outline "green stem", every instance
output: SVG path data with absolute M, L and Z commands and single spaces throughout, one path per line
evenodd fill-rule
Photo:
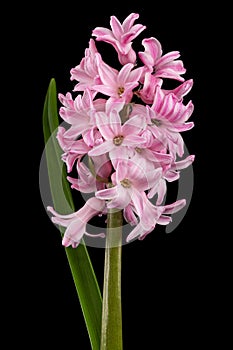
M 123 350 L 122 333 L 122 316 L 121 293 L 121 269 L 122 247 L 122 211 L 112 209 L 108 212 L 107 227 L 107 232 L 105 254 L 104 280 L 103 293 L 102 321 L 101 338 L 101 345 L 100 350 Z

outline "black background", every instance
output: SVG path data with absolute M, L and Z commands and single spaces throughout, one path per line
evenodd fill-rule
M 193 3 L 187 3 L 185 7 L 176 4 L 143 2 L 92 3 L 68 3 L 31 5 L 19 9 L 19 15 L 11 33 L 11 56 L 10 81 L 14 86 L 14 93 L 19 99 L 14 113 L 20 122 L 16 132 L 16 140 L 21 140 L 22 147 L 14 151 L 14 163 L 13 182 L 19 190 L 15 203 L 23 214 L 15 222 L 22 227 L 14 231 L 15 240 L 20 241 L 13 273 L 12 300 L 17 295 L 16 309 L 12 309 L 12 318 L 9 324 L 17 329 L 21 324 L 20 340 L 34 349 L 35 345 L 53 347 L 66 343 L 65 348 L 91 349 L 81 310 L 59 232 L 51 222 L 44 208 L 39 192 L 39 166 L 44 147 L 42 123 L 43 105 L 50 79 L 55 78 L 58 92 L 65 93 L 72 90 L 74 85 L 70 80 L 70 69 L 79 64 L 90 39 L 92 30 L 98 26 L 109 27 L 110 16 L 115 15 L 121 22 L 132 12 L 139 13 L 140 17 L 136 22 L 146 25 L 147 29 L 141 33 L 137 42 L 146 37 L 154 36 L 161 42 L 164 53 L 175 50 L 179 51 L 187 71 L 184 78 L 194 80 L 194 87 L 188 95 L 195 107 L 191 120 L 195 122 L 195 127 L 183 135 L 190 153 L 197 156 L 193 165 L 194 175 L 194 189 L 191 203 L 184 218 L 175 231 L 167 235 L 163 227 L 159 227 L 143 241 L 137 241 L 123 247 L 122 276 L 122 296 L 124 349 L 164 349 L 168 346 L 190 348 L 208 344 L 210 340 L 218 342 L 221 322 L 222 300 L 219 296 L 225 281 L 219 266 L 222 252 L 220 242 L 217 249 L 215 230 L 219 217 L 219 213 L 213 197 L 213 186 L 210 180 L 210 170 L 212 166 L 212 148 L 215 141 L 211 138 L 213 131 L 213 118 L 218 118 L 213 112 L 213 107 L 216 79 L 213 75 L 216 68 L 216 23 L 218 8 L 212 8 L 212 12 Z M 101 287 L 103 282 L 104 249 L 88 248 Z M 9 26 L 14 25 L 9 15 Z

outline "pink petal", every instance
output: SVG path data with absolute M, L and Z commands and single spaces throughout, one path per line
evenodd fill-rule
M 149 52 L 138 52 L 138 55 L 140 59 L 143 63 L 145 66 L 149 67 L 148 69 L 150 73 L 151 71 L 152 73 L 154 64 L 154 60 L 153 58 Z
M 104 200 L 112 199 L 116 197 L 117 195 L 117 188 L 116 186 L 114 187 L 98 191 L 95 194 L 96 198 L 98 198 Z
M 96 58 L 98 69 L 99 74 L 103 85 L 115 85 L 118 73 L 118 71 L 105 63 L 102 61 L 101 56 L 97 56 Z
M 73 220 L 67 228 L 64 236 L 62 244 L 63 244 L 63 246 L 67 239 L 70 241 L 77 242 L 79 242 L 82 238 L 85 233 L 86 225 L 87 224 L 83 222 L 79 219 L 75 220 Z
M 129 135 L 133 134 L 137 134 L 141 131 L 146 127 L 146 122 L 145 118 L 140 115 L 135 115 L 135 116 L 130 118 L 123 124 L 122 129 L 122 135 L 126 136 Z
M 64 227 L 68 227 L 69 225 L 73 220 L 73 218 L 71 219 L 64 219 L 57 217 L 52 217 L 51 220 L 53 223 Z
M 194 110 L 194 106 L 192 102 L 193 101 L 189 101 L 189 103 L 184 107 L 184 111 L 179 121 L 182 122 L 184 122 L 188 120 L 192 114 Z
M 171 91 L 175 94 L 178 99 L 182 99 L 184 96 L 188 94 L 191 89 L 193 85 L 193 79 L 190 79 L 181 84 L 176 88 L 172 90 Z
M 165 173 L 164 177 L 168 182 L 172 182 L 178 180 L 180 177 L 180 172 L 178 172 L 170 169 Z
M 165 204 L 164 209 L 163 213 L 166 214 L 172 214 L 177 212 L 183 208 L 186 204 L 186 200 L 184 199 L 180 200 L 179 200 L 169 205 L 166 205 Z
M 169 224 L 172 220 L 172 218 L 168 216 L 162 215 L 158 218 L 157 223 L 161 225 L 165 225 Z
M 155 185 L 160 179 L 162 175 L 162 169 L 160 168 L 150 171 L 146 171 L 143 169 L 141 169 L 139 174 L 135 174 L 134 178 L 132 180 L 135 187 L 136 188 L 140 191 L 144 191 L 149 189 Z
M 81 135 L 84 131 L 88 130 L 90 126 L 86 119 L 86 121 L 84 121 L 80 120 L 80 123 L 78 124 L 74 124 L 68 129 L 64 135 L 66 138 L 77 139 L 77 137 Z
M 192 164 L 195 158 L 195 155 L 191 155 L 189 156 L 183 160 L 176 162 L 171 166 L 171 169 L 179 170 L 187 168 L 188 166 Z
M 106 141 L 99 145 L 94 147 L 93 149 L 88 152 L 88 155 L 91 156 L 97 156 L 102 155 L 112 150 L 115 146 L 112 141 L 113 140 L 108 140 L 110 141 Z
M 161 104 L 159 109 L 157 109 L 158 113 L 162 116 L 166 116 L 173 111 L 174 107 L 174 102 L 172 94 L 170 94 L 165 96 Z
M 123 85 L 124 86 L 129 76 L 130 72 L 134 66 L 132 63 L 127 63 L 127 64 L 123 66 L 118 75 L 117 81 L 118 83 Z
M 142 193 L 135 188 L 134 188 L 131 195 L 131 199 L 134 206 L 136 210 L 137 215 L 140 216 L 142 215 L 143 209 L 145 198 Z
M 122 34 L 123 36 L 123 29 L 121 24 L 118 19 L 114 16 L 111 16 L 110 23 L 110 25 L 112 29 L 113 35 L 114 35 L 116 39 L 120 41 L 121 39 Z
M 67 238 L 69 237 L 64 236 L 62 241 L 62 245 L 66 247 L 73 246 L 71 247 L 75 248 L 79 245 L 80 241 L 76 242 L 72 240 L 74 239 Z
M 110 208 L 114 208 L 123 209 L 130 203 L 131 199 L 131 192 L 133 192 L 129 189 L 125 189 L 122 185 L 118 185 L 117 187 L 116 185 L 117 191 L 117 196 L 107 203 L 107 207 Z
M 129 205 L 125 208 L 124 209 L 123 214 L 125 219 L 129 224 L 133 226 L 138 224 L 138 220 L 135 214 L 134 213 L 134 212 L 131 205 Z
M 145 50 L 145 52 L 149 52 L 148 53 L 151 57 L 153 60 L 153 65 L 154 65 L 156 61 L 160 58 L 162 54 L 162 50 L 160 42 L 156 39 L 156 38 L 153 37 L 149 38 L 142 40 L 142 45 L 144 46 Z M 151 62 L 151 59 L 150 62 L 142 62 L 146 64 Z M 140 55 L 140 52 L 139 53 Z
M 123 139 L 122 146 L 130 146 L 139 147 L 143 144 L 144 140 L 141 136 L 135 135 L 128 135 Z
M 171 62 L 172 61 L 180 57 L 180 52 L 178 51 L 172 51 L 164 55 L 157 60 L 156 64 L 157 66 L 159 65 L 161 66 Z
M 115 82 L 113 86 L 107 85 L 94 85 L 92 86 L 93 90 L 97 91 L 105 95 L 110 96 L 117 96 L 117 88 L 115 84 Z
M 192 122 L 187 122 L 189 123 L 182 124 L 178 125 L 180 124 L 177 124 L 169 126 L 169 130 L 173 131 L 174 132 L 182 132 L 192 129 L 194 127 L 194 123 Z
M 110 151 L 109 152 L 109 156 L 113 165 L 114 169 L 118 169 L 117 168 L 119 161 L 124 160 L 128 160 L 130 155 L 132 155 L 132 150 L 127 147 L 123 145 L 122 147 L 122 145 L 118 147 L 117 146 L 115 147 Z
M 120 136 L 121 134 L 121 119 L 117 110 L 112 110 L 110 114 L 110 122 L 111 128 L 113 132 L 114 136 Z
M 116 171 L 116 179 L 117 183 L 118 183 L 126 178 L 127 178 L 129 168 L 128 170 L 128 161 L 120 160 L 119 160 Z
M 131 28 L 133 25 L 135 21 L 135 20 L 139 18 L 139 14 L 137 13 L 132 13 L 123 21 L 122 25 L 124 32 L 128 32 Z
M 137 237 L 139 236 L 143 236 L 145 232 L 145 231 L 142 226 L 140 222 L 131 232 L 127 237 L 126 240 L 126 242 L 130 242 L 131 241 Z
M 165 195 L 166 195 L 167 189 L 166 181 L 163 179 L 161 179 L 158 185 L 157 192 L 158 196 L 157 198 L 156 205 L 160 205 L 164 199 Z
M 102 27 L 97 27 L 92 31 L 92 35 L 97 37 L 96 39 L 97 41 L 102 40 L 104 39 L 102 38 L 106 36 L 108 37 L 112 37 L 112 31 L 110 29 Z
M 179 81 L 184 81 L 185 79 L 179 75 L 181 73 L 177 73 L 173 70 L 169 68 L 165 67 L 163 67 L 159 68 L 156 72 L 156 76 L 159 76 L 161 78 L 166 78 L 173 79 Z
M 55 211 L 53 207 L 49 206 L 48 205 L 47 210 L 50 212 L 55 216 L 59 218 L 67 219 L 74 218 L 76 216 L 76 212 L 74 212 L 70 214 L 62 215 Z
M 109 119 L 105 113 L 103 112 L 99 112 L 95 114 L 96 122 L 98 128 L 101 134 L 104 138 L 106 140 L 114 140 L 112 139 L 116 136 L 111 127 Z
M 178 74 L 183 74 L 187 71 L 186 70 L 183 65 L 183 62 L 180 60 L 175 60 L 177 61 L 173 61 L 166 64 L 161 67 L 166 68 L 168 68 L 172 70 Z
M 121 39 L 122 44 L 126 44 L 130 42 L 135 38 L 147 27 L 140 24 L 136 24 L 131 28 L 129 32 L 124 33 Z
M 139 68 L 134 69 L 130 72 L 129 79 L 128 77 L 127 83 L 131 82 L 135 87 L 138 85 L 140 78 L 142 74 L 144 68 L 143 67 L 139 67 Z

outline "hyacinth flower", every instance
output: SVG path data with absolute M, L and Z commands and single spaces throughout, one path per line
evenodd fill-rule
M 193 85 L 193 79 L 184 80 L 186 71 L 179 51 L 173 51 L 163 54 L 161 42 L 153 37 L 145 38 L 140 42 L 145 51 L 135 51 L 133 47 L 134 42 L 145 29 L 145 25 L 134 23 L 140 14 L 131 13 L 121 22 L 114 16 L 110 16 L 110 28 L 96 27 L 92 32 L 92 37 L 79 64 L 70 70 L 70 80 L 74 82 L 73 92 L 58 93 L 56 98 L 60 101 L 59 116 L 63 123 L 56 128 L 56 140 L 60 149 L 60 161 L 66 166 L 67 174 L 61 185 L 81 194 L 89 194 L 82 207 L 67 213 L 62 212 L 47 204 L 47 209 L 53 223 L 58 227 L 62 227 L 62 237 L 61 244 L 72 254 L 83 254 L 82 248 L 85 244 L 86 237 L 105 243 L 105 256 L 104 283 L 101 304 L 101 313 L 95 305 L 100 305 L 100 301 L 94 300 L 89 306 L 82 293 L 78 292 L 93 350 L 123 350 L 121 300 L 121 262 L 122 246 L 135 240 L 149 239 L 155 235 L 157 225 L 169 225 L 175 213 L 182 211 L 186 204 L 186 198 L 178 198 L 172 203 L 166 203 L 166 195 L 169 190 L 169 183 L 179 181 L 183 169 L 191 166 L 195 159 L 195 155 L 185 155 L 182 133 L 192 129 L 195 125 L 190 119 L 194 110 L 194 102 L 185 100 Z M 98 47 L 99 40 L 111 45 L 119 61 L 120 68 L 113 67 L 105 62 Z M 87 224 L 97 216 L 102 218 L 107 229 L 100 233 L 87 232 Z M 96 282 L 94 277 L 86 283 L 82 277 L 82 284 L 76 284 L 77 291 L 85 285 L 88 292 L 91 284 L 93 289 Z M 80 280 L 77 271 L 77 258 L 70 262 L 75 281 Z M 176 86 L 169 90 L 164 83 L 167 79 L 175 82 Z M 124 223 L 130 227 L 130 232 L 123 238 Z M 78 266 L 80 274 L 82 266 Z M 89 256 L 86 261 L 90 264 Z
M 92 235 L 91 233 L 86 232 L 86 225 L 89 220 L 93 217 L 100 213 L 104 210 L 105 204 L 104 202 L 94 197 L 89 199 L 88 199 L 84 206 L 79 210 L 71 214 L 66 215 L 62 215 L 56 212 L 52 207 L 46 208 L 53 214 L 52 221 L 56 224 L 60 225 L 67 228 L 64 235 L 62 240 L 62 244 L 67 247 L 71 245 L 74 249 L 78 246 L 84 234 L 90 236 L 103 238 L 105 233 L 96 234 Z
M 111 30 L 107 28 L 98 27 L 93 30 L 92 35 L 95 36 L 97 41 L 103 41 L 108 43 L 112 45 L 116 51 L 118 55 L 119 62 L 123 65 L 127 63 L 135 63 L 137 57 L 135 52 L 132 47 L 132 41 L 147 27 L 140 24 L 134 24 L 135 20 L 139 18 L 139 14 L 135 13 L 131 13 L 123 22 L 121 25 L 120 21 L 114 16 L 111 16 L 110 22 Z

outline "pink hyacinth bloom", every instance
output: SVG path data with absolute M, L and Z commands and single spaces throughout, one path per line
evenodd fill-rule
M 52 207 L 48 206 L 47 210 L 53 214 L 52 219 L 51 217 L 52 222 L 66 228 L 66 230 L 62 240 L 62 244 L 66 247 L 71 246 L 75 249 L 79 244 L 84 235 L 95 237 L 105 237 L 104 233 L 96 234 L 91 234 L 86 231 L 86 226 L 89 220 L 100 213 L 104 211 L 105 206 L 105 202 L 99 199 L 93 197 L 88 199 L 84 206 L 76 212 L 66 215 L 61 215 L 55 211 Z
M 172 160 L 172 156 L 168 153 L 166 147 L 164 146 L 165 144 L 165 140 L 162 142 L 154 137 L 149 129 L 144 130 L 141 135 L 144 140 L 145 140 L 140 146 L 135 148 L 134 152 L 131 156 L 135 161 L 140 163 L 143 159 L 147 161 L 147 164 L 151 163 L 152 168 L 153 167 L 164 167 L 169 164 L 170 164 Z
M 170 223 L 172 219 L 169 215 L 177 212 L 183 208 L 186 204 L 186 199 L 179 200 L 169 205 L 160 206 L 156 206 L 152 204 L 149 200 L 147 201 L 142 199 L 144 205 L 142 214 L 140 217 L 140 221 L 138 224 L 131 232 L 127 237 L 126 240 L 128 242 L 136 238 L 141 240 L 145 238 L 148 234 L 154 230 L 157 224 L 162 225 L 166 225 Z M 142 193 L 142 197 L 146 196 L 145 193 Z
M 147 201 L 147 197 L 143 197 L 142 193 L 152 187 L 157 182 L 158 182 L 162 174 L 161 168 L 155 169 L 149 171 L 145 171 L 143 167 L 129 159 L 127 160 L 119 160 L 117 164 L 116 172 L 112 176 L 112 182 L 116 186 L 102 190 L 96 192 L 96 197 L 104 200 L 108 200 L 107 207 L 112 208 L 125 209 L 130 202 L 136 207 L 137 213 L 141 213 L 144 205 L 142 202 L 142 198 Z
M 139 135 L 146 126 L 146 121 L 144 117 L 140 115 L 136 115 L 129 119 L 122 125 L 120 116 L 118 111 L 114 109 L 114 104 L 113 104 L 108 116 L 105 112 L 97 112 L 95 117 L 97 126 L 104 140 L 103 143 L 94 147 L 88 153 L 89 156 L 98 156 L 105 153 L 109 152 L 110 158 L 114 165 L 114 159 L 116 160 L 119 158 L 128 158 L 128 147 L 136 147 L 142 144 L 145 140 Z
M 100 188 L 97 187 L 98 183 L 97 184 L 96 178 L 91 172 L 89 168 L 82 162 L 77 162 L 77 170 L 79 177 L 75 178 L 68 176 L 67 179 L 71 184 L 71 188 L 75 189 L 83 193 L 90 193 L 94 192 L 98 189 L 102 189 L 104 188 L 104 184 L 99 182 Z
M 168 183 L 178 180 L 180 176 L 180 170 L 185 169 L 194 162 L 194 154 L 181 159 L 184 154 L 184 142 L 181 133 L 190 129 L 195 125 L 189 119 L 194 109 L 192 101 L 186 103 L 184 98 L 193 86 L 193 79 L 186 80 L 181 76 L 186 72 L 178 50 L 163 54 L 160 42 L 154 37 L 142 39 L 143 50 L 137 53 L 133 48 L 133 41 L 146 27 L 134 21 L 140 17 L 137 13 L 131 13 L 122 23 L 114 16 L 110 17 L 110 28 L 96 27 L 92 32 L 94 38 L 90 39 L 84 55 L 79 64 L 70 70 L 71 80 L 76 82 L 73 91 L 79 92 L 74 99 L 70 93 L 57 95 L 61 105 L 58 113 L 68 126 L 58 126 L 57 139 L 62 151 L 61 159 L 66 165 L 71 188 L 83 193 L 92 193 L 84 206 L 73 214 L 61 215 L 51 207 L 46 207 L 52 215 L 52 222 L 66 228 L 62 241 L 65 247 L 71 246 L 77 248 L 84 236 L 104 237 L 103 233 L 90 235 L 87 231 L 87 223 L 96 215 L 107 214 L 109 209 L 122 210 L 124 220 L 132 226 L 132 231 L 125 240 L 129 242 L 136 238 L 141 239 L 153 231 L 157 224 L 166 225 L 173 221 L 170 215 L 182 209 L 186 203 L 185 198 L 164 206 Z M 115 68 L 105 63 L 96 46 L 99 41 L 111 44 L 119 58 L 120 67 Z M 177 85 L 171 89 L 166 88 L 167 79 L 173 79 Z
M 91 161 L 92 161 L 94 168 L 95 174 L 90 171 L 90 168 L 80 161 L 77 162 L 77 170 L 79 177 L 75 178 L 68 176 L 67 179 L 71 184 L 71 188 L 75 189 L 83 193 L 89 193 L 97 191 L 105 188 L 105 184 L 110 181 L 108 179 L 111 173 L 112 169 L 112 165 L 106 154 L 97 157 L 93 157 Z
M 147 104 L 152 104 L 153 102 L 155 93 L 157 86 L 162 86 L 162 81 L 163 80 L 155 76 L 150 72 L 146 72 L 144 75 L 143 83 L 142 87 L 137 93 L 137 94 L 141 99 L 141 100 Z
M 132 226 L 136 226 L 138 223 L 138 218 L 135 214 L 136 210 L 134 206 L 133 206 L 131 202 L 130 204 L 126 206 L 123 210 L 123 215 L 127 223 L 128 223 Z
M 140 24 L 134 25 L 135 20 L 139 18 L 139 15 L 135 13 L 131 13 L 123 22 L 122 25 L 119 21 L 115 16 L 111 16 L 110 25 L 112 30 L 105 28 L 101 27 L 97 27 L 93 30 L 92 35 L 95 36 L 97 41 L 103 41 L 109 43 L 114 47 L 118 54 L 118 59 L 122 65 L 129 63 L 135 63 L 136 59 L 136 54 L 132 47 L 132 40 L 136 38 L 146 27 Z
M 74 164 L 76 160 L 81 159 L 91 148 L 85 143 L 84 139 L 76 140 L 71 139 L 66 137 L 67 132 L 65 128 L 63 127 L 58 127 L 57 138 L 57 139 L 62 150 L 63 150 L 62 159 L 65 163 L 67 167 L 67 171 L 71 173 Z
M 177 181 L 180 177 L 180 170 L 184 169 L 191 165 L 196 157 L 193 155 L 191 155 L 180 161 L 171 162 L 169 166 L 164 168 L 163 170 L 163 174 L 158 183 L 155 184 L 148 192 L 147 197 L 150 199 L 154 197 L 156 193 L 157 195 L 156 205 L 160 205 L 164 199 L 165 196 L 167 191 L 167 182 Z
M 85 51 L 85 55 L 81 61 L 81 63 L 74 68 L 72 68 L 70 72 L 71 74 L 71 81 L 75 80 L 79 83 L 75 85 L 74 90 L 75 91 L 83 91 L 87 88 L 89 88 L 90 89 L 92 85 L 99 84 L 100 80 L 98 70 L 96 59 L 99 54 L 98 53 L 95 43 L 93 39 L 90 39 L 89 43 L 89 47 Z
M 118 101 L 122 101 L 126 103 L 130 102 L 132 98 L 133 94 L 133 89 L 139 85 L 139 81 L 144 67 L 140 67 L 135 69 L 133 64 L 129 63 L 123 66 L 119 72 L 114 69 L 103 62 L 99 57 L 97 60 L 98 68 L 99 75 L 101 79 L 101 83 L 97 85 L 93 85 L 92 89 L 110 97 L 112 99 Z
M 184 146 L 183 139 L 179 133 L 184 131 L 189 130 L 194 126 L 194 122 L 186 122 L 192 114 L 194 107 L 192 101 L 189 101 L 187 105 L 184 105 L 182 101 L 178 100 L 173 93 L 165 94 L 158 85 L 155 92 L 154 100 L 151 107 L 147 106 L 148 115 L 148 123 L 150 126 L 149 128 L 156 138 L 162 141 L 166 140 L 166 144 L 164 145 L 170 152 L 174 159 L 176 157 L 176 153 L 181 157 L 184 152 Z
M 162 56 L 162 50 L 160 42 L 155 38 L 153 37 L 142 40 L 142 44 L 146 50 L 143 52 L 138 52 L 139 57 L 146 67 L 146 71 L 148 71 L 152 73 L 154 77 L 159 78 L 165 78 L 174 79 L 180 81 L 184 81 L 184 78 L 179 75 L 186 73 L 186 71 L 181 60 L 175 60 L 180 57 L 179 51 L 172 51 Z
M 193 79 L 188 79 L 190 80 L 187 80 L 182 83 L 177 87 L 173 89 L 169 90 L 165 89 L 162 89 L 163 93 L 166 94 L 172 93 L 176 96 L 177 100 L 182 101 L 184 96 L 185 96 L 189 93 L 193 86 Z
M 63 105 L 59 110 L 59 113 L 62 119 L 69 124 L 71 124 L 65 135 L 66 138 L 77 139 L 83 132 L 88 131 L 91 127 L 95 125 L 95 124 L 92 118 L 92 114 L 97 110 L 104 110 L 106 101 L 102 99 L 98 99 L 93 101 L 93 93 L 88 89 L 86 89 L 83 94 L 84 95 L 79 95 L 73 100 L 70 93 L 68 93 L 64 96 L 63 94 L 58 94 L 58 98 Z

